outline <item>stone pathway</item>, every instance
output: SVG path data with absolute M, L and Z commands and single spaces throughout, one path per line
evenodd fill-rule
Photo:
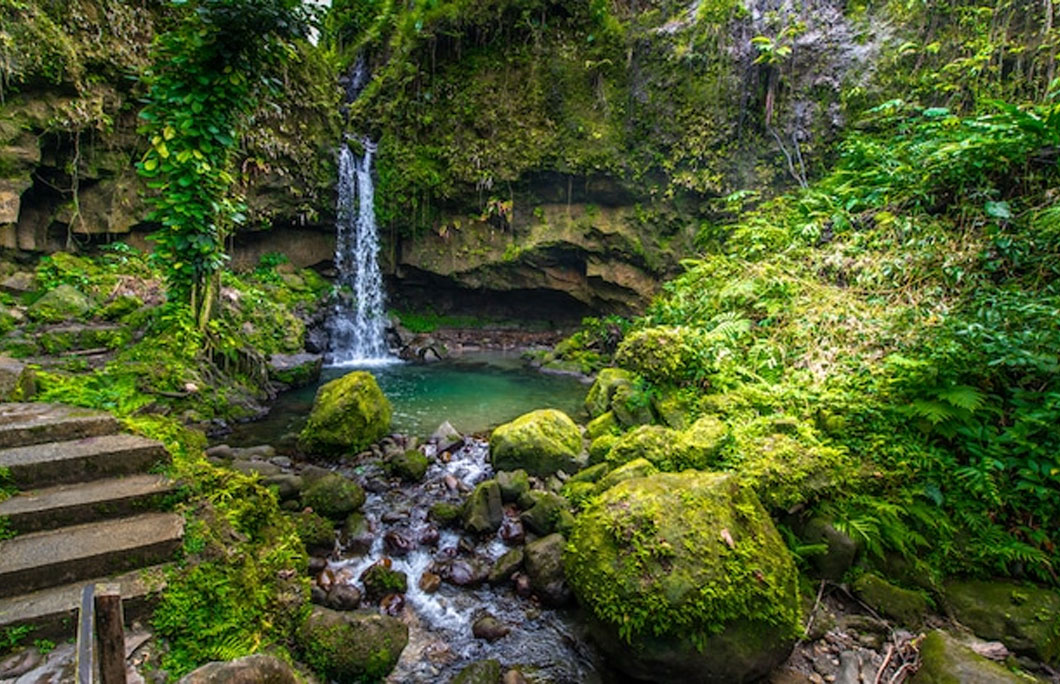
M 161 564 L 168 562 L 183 543 L 183 517 L 158 510 L 176 487 L 162 476 L 149 472 L 170 459 L 161 442 L 121 433 L 118 421 L 107 413 L 61 405 L 37 403 L 0 403 L 0 465 L 19 493 L 0 503 L 1 528 L 16 536 L 0 542 L 0 630 L 25 623 L 36 628 L 28 639 L 48 638 L 57 641 L 73 638 L 81 589 L 87 584 L 103 580 L 121 584 L 127 623 L 142 614 L 162 585 Z

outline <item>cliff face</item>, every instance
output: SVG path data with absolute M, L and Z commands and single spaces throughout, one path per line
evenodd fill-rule
M 734 0 L 571 2 L 540 0 L 494 0 L 484 3 L 425 3 L 408 10 L 380 1 L 371 22 L 362 14 L 347 38 L 374 76 L 351 107 L 351 128 L 379 139 L 377 207 L 391 239 L 396 295 L 418 303 L 454 299 L 459 292 L 518 308 L 539 293 L 577 308 L 628 312 L 643 307 L 659 282 L 679 269 L 678 260 L 713 241 L 711 226 L 747 197 L 766 196 L 805 179 L 820 168 L 847 119 L 847 95 L 870 85 L 877 54 L 887 35 L 869 28 L 867 18 L 852 19 L 832 0 L 796 3 L 756 0 L 747 5 Z
M 3 94 L 0 106 L 0 246 L 33 251 L 52 251 L 123 236 L 136 242 L 152 227 L 146 224 L 145 186 L 133 167 L 147 144 L 137 132 L 143 76 L 150 65 L 150 47 L 156 31 L 166 19 L 166 3 L 157 1 L 73 0 L 59 3 L 36 0 L 4 0 L 0 2 L 0 48 Z M 338 90 L 321 54 L 307 46 L 286 77 L 284 93 L 273 102 L 263 102 L 244 142 L 244 157 L 239 167 L 239 181 L 248 201 L 250 229 L 274 226 L 330 226 L 334 169 L 332 149 L 339 137 Z

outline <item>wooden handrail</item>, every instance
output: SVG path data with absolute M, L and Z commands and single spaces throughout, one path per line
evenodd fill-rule
M 77 635 L 76 668 L 77 684 L 127 684 L 125 663 L 124 624 L 120 586 L 116 584 L 90 584 L 83 587 Z

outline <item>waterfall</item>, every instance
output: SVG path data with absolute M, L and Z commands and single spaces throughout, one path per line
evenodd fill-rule
M 353 292 L 353 302 L 339 297 L 330 320 L 330 346 L 328 361 L 330 365 L 357 365 L 391 361 L 385 340 L 385 320 L 383 282 L 378 262 L 379 243 L 374 210 L 374 187 L 371 173 L 376 144 L 365 138 L 363 156 L 357 157 L 344 143 L 341 148 L 339 167 L 337 234 L 335 258 L 339 285 L 348 286 Z

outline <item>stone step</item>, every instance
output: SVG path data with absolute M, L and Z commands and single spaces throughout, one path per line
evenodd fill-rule
M 120 478 L 113 478 L 84 483 L 63 485 L 21 493 L 0 503 L 0 518 L 6 518 L 11 529 L 19 533 L 28 533 L 99 520 L 131 515 L 157 508 L 162 499 L 176 490 L 176 485 L 163 476 L 154 474 L 138 474 Z
M 74 440 L 33 445 L 0 450 L 0 467 L 8 468 L 13 482 L 20 490 L 40 486 L 91 481 L 97 479 L 143 472 L 157 464 L 169 462 L 169 454 L 160 442 L 129 434 L 113 434 Z
M 0 449 L 4 449 L 57 441 L 65 441 L 112 434 L 119 431 L 120 425 L 112 415 L 104 412 L 58 404 L 38 403 L 2 403 L 0 407 Z
M 0 598 L 15 596 L 100 576 L 152 565 L 168 561 L 181 545 L 183 532 L 183 517 L 172 513 L 151 513 L 133 517 L 92 523 L 18 536 L 0 543 Z
M 165 585 L 164 565 L 143 568 L 113 577 L 101 577 L 45 589 L 20 596 L 0 599 L 0 632 L 16 625 L 27 625 L 33 627 L 31 639 L 49 639 L 60 641 L 74 638 L 76 634 L 76 621 L 83 587 L 89 584 L 104 582 L 118 583 L 121 588 L 125 621 L 127 625 L 145 616 Z

